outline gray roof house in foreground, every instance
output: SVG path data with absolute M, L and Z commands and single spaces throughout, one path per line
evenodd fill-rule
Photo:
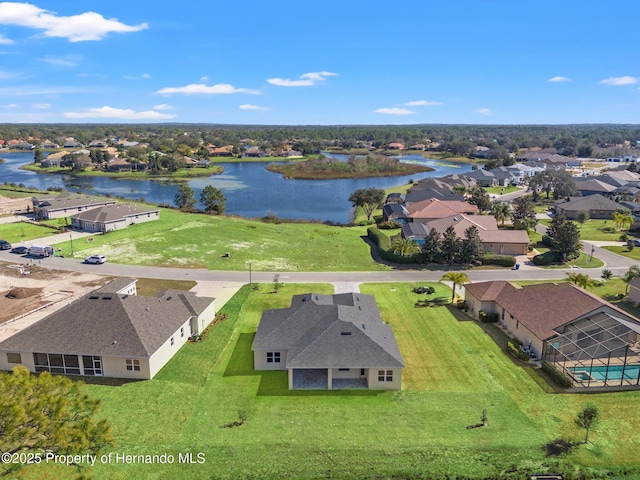
M 40 197 L 34 197 L 34 211 L 38 219 L 51 219 L 67 217 L 77 213 L 107 205 L 115 204 L 116 200 L 107 198 L 69 192 L 63 192 L 55 196 L 48 195 Z
M 124 204 L 119 203 L 108 205 L 89 210 L 84 211 L 71 216 L 71 221 L 72 227 L 91 231 L 102 232 L 106 232 L 124 228 L 130 225 L 159 219 L 160 210 L 157 208 L 152 208 L 136 204 Z
M 555 213 L 562 214 L 568 219 L 576 219 L 579 213 L 583 211 L 588 212 L 591 219 L 612 219 L 615 211 L 619 209 L 625 209 L 625 207 L 599 194 L 582 197 L 570 197 L 567 199 L 556 200 L 555 204 Z
M 329 295 L 309 293 L 293 296 L 290 308 L 264 311 L 252 347 L 254 354 L 254 369 L 259 370 L 287 370 L 289 389 L 324 389 L 363 388 L 385 390 L 400 390 L 404 363 L 391 327 L 383 322 L 373 296 L 356 293 Z
M 47 371 L 58 374 L 140 379 L 150 379 L 161 369 L 186 342 L 191 335 L 201 332 L 215 317 L 215 298 L 197 297 L 195 293 L 176 290 L 167 290 L 155 297 L 136 296 L 135 279 L 119 279 L 84 296 L 17 333 L 0 343 L 0 369 L 8 371 L 20 363 L 33 372 Z

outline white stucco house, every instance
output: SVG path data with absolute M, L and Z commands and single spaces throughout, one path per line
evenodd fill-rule
M 197 296 L 191 292 L 175 290 L 167 290 L 155 297 L 137 296 L 135 284 L 137 280 L 121 278 L 77 300 L 8 338 L 0 343 L 0 370 L 9 370 L 21 364 L 33 372 L 47 371 L 55 374 L 136 379 L 152 379 L 193 334 L 199 333 L 215 318 L 215 299 Z

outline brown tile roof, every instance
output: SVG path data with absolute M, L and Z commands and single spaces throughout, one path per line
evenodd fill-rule
M 466 284 L 464 287 L 466 292 L 472 294 L 477 299 L 481 301 L 495 301 L 503 289 L 512 290 L 517 289 L 514 285 L 506 281 L 490 281 L 486 282 L 481 282 Z
M 556 335 L 555 329 L 604 305 L 613 306 L 584 290 L 569 283 L 548 283 L 524 286 L 520 288 L 504 286 L 504 282 L 482 282 L 490 284 L 503 284 L 493 285 L 470 284 L 465 286 L 466 291 L 477 298 L 476 293 L 485 301 L 494 301 L 520 322 L 525 327 L 540 339 L 544 340 Z
M 497 223 L 495 217 L 487 215 L 477 215 L 467 216 L 462 214 L 458 214 L 449 217 L 430 221 L 426 223 L 427 231 L 431 231 L 434 227 L 439 233 L 444 233 L 449 226 L 453 226 L 457 236 L 463 237 L 467 228 L 475 225 L 478 229 L 481 236 L 484 230 L 485 231 L 489 230 L 498 231 Z
M 455 200 L 440 200 L 436 198 L 431 198 L 426 200 L 414 203 L 408 207 L 409 217 L 414 218 L 431 218 L 431 219 L 448 217 L 460 213 L 474 214 L 478 213 L 478 207 L 467 202 Z

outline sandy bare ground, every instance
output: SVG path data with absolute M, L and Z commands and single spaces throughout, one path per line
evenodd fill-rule
M 94 274 L 61 271 L 49 269 L 36 264 L 23 266 L 22 270 L 16 267 L 21 264 L 0 263 L 0 341 L 5 339 L 85 294 L 109 282 L 113 278 Z M 44 307 L 30 314 L 27 313 L 41 307 Z M 21 318 L 14 318 L 27 314 Z M 6 296 L 12 292 L 14 295 Z

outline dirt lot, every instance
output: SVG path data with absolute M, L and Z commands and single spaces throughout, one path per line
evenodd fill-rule
M 55 270 L 44 268 L 36 264 L 27 266 L 0 262 L 0 341 L 22 329 L 94 289 L 107 283 L 112 277 Z M 15 318 L 43 306 L 43 308 L 23 318 Z

